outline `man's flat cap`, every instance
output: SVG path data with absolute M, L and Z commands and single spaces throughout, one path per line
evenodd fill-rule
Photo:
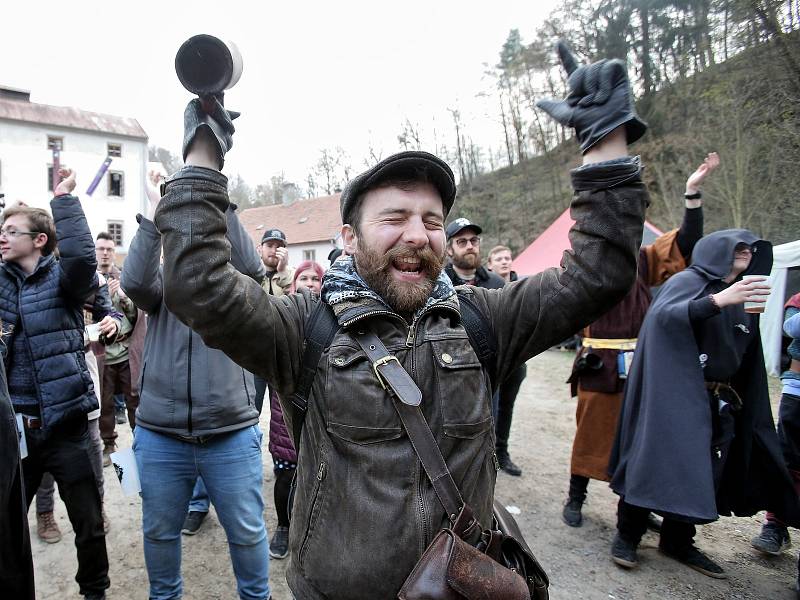
M 363 193 L 390 179 L 409 180 L 421 179 L 417 172 L 424 171 L 429 182 L 437 188 L 442 200 L 445 218 L 453 205 L 456 194 L 456 186 L 453 173 L 447 163 L 434 155 L 423 151 L 404 151 L 388 157 L 366 171 L 358 175 L 347 184 L 340 197 L 340 208 L 343 223 L 349 223 L 358 199 Z

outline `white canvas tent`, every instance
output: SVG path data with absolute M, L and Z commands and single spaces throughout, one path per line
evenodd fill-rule
M 775 376 L 779 375 L 784 300 L 786 292 L 787 269 L 800 266 L 800 240 L 773 247 L 773 267 L 770 275 L 772 290 L 760 321 L 760 328 L 767 372 Z

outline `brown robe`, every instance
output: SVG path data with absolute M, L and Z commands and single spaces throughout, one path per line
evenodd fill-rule
M 624 381 L 617 376 L 617 356 L 620 351 L 609 349 L 593 349 L 602 358 L 603 366 L 600 370 L 589 373 L 572 373 L 572 394 L 578 396 L 576 415 L 577 429 L 574 439 L 570 473 L 609 482 L 607 469 L 622 402 Z M 672 275 L 684 269 L 687 265 L 677 245 L 677 228 L 661 236 L 650 245 L 642 247 L 639 258 L 638 277 L 628 295 L 616 306 L 585 329 L 583 333 L 584 337 L 607 339 L 619 339 L 636 338 L 652 299 L 650 288 L 661 284 Z M 577 353 L 578 358 L 584 350 L 582 346 Z

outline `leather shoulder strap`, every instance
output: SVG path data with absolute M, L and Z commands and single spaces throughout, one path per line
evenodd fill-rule
M 464 502 L 448 468 L 432 432 L 419 407 L 422 395 L 417 385 L 395 356 L 389 354 L 382 341 L 373 333 L 366 331 L 354 332 L 354 337 L 372 363 L 374 372 L 391 397 L 412 445 L 422 464 L 437 496 L 452 522 L 455 522 L 464 507 Z

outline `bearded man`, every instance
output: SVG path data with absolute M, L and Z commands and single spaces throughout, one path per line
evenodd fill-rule
M 558 121 L 575 127 L 585 163 L 571 173 L 576 193 L 571 210 L 576 223 L 570 234 L 574 252 L 565 253 L 561 266 L 492 291 L 468 286 L 460 292 L 469 295 L 496 338 L 496 353 L 487 367 L 481 364 L 462 323 L 460 304 L 450 279 L 444 274 L 445 220 L 454 203 L 456 188 L 453 174 L 446 162 L 426 152 L 412 151 L 392 155 L 351 180 L 341 195 L 342 237 L 347 258 L 336 261 L 324 277 L 321 298 L 305 292 L 276 298 L 230 266 L 224 213 L 229 205 L 226 179 L 219 171 L 234 134 L 231 116 L 217 101 L 211 114 L 203 114 L 199 100 L 192 101 L 185 112 L 185 167 L 171 178 L 154 220 L 163 237 L 166 305 L 213 347 L 220 348 L 243 367 L 265 378 L 278 391 L 290 431 L 302 414 L 289 400 L 298 387 L 309 317 L 321 301 L 334 313 L 339 327 L 316 366 L 299 443 L 297 482 L 290 534 L 289 586 L 295 598 L 352 600 L 397 597 L 398 591 L 431 540 L 450 521 L 405 432 L 392 400 L 355 337 L 360 331 L 377 335 L 422 391 L 421 407 L 454 480 L 480 523 L 490 524 L 497 465 L 490 409 L 493 389 L 525 361 L 580 329 L 619 301 L 633 283 L 647 197 L 638 160 L 627 156 L 627 144 L 642 136 L 646 128 L 633 111 L 625 68 L 618 60 L 580 68 L 565 47 L 560 49 L 573 91 L 566 101 L 541 104 Z

